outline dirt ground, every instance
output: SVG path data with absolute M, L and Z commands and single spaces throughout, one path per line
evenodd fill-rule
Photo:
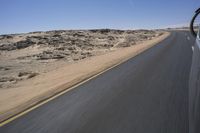
M 77 83 L 92 76 L 93 75 L 102 71 L 129 58 L 134 56 L 151 47 L 168 36 L 169 33 L 161 31 L 152 31 L 147 30 L 127 31 L 103 29 L 104 30 L 94 30 L 62 31 L 37 32 L 24 34 L 8 35 L 4 35 L 0 36 L 0 111 L 0 121 L 5 119 L 39 102 L 44 99 L 72 86 Z

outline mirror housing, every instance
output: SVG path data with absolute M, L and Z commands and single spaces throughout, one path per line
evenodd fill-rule
M 190 29 L 191 33 L 195 38 L 197 35 L 197 34 L 194 30 L 194 22 L 196 18 L 200 13 L 200 8 L 196 10 L 195 13 L 195 14 L 192 19 L 190 23 Z

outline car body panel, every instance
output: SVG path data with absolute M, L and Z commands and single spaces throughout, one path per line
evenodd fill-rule
M 200 133 L 200 99 L 200 32 L 199 30 L 197 37 L 196 36 L 196 41 L 194 47 L 192 63 L 190 76 L 189 87 L 189 128 L 190 126 L 189 131 L 190 129 L 189 133 Z

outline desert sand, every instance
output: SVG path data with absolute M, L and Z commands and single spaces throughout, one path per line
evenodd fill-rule
M 138 54 L 151 47 L 168 36 L 170 34 L 164 31 L 144 30 L 116 30 L 103 29 L 99 30 L 77 30 L 38 32 L 20 34 L 4 35 L 0 35 L 0 111 L 0 121 L 4 120 L 13 115 L 22 111 L 47 98 L 80 82 L 114 65 L 124 61 Z

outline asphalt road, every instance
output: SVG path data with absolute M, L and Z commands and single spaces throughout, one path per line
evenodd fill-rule
M 189 32 L 177 31 L 172 33 L 169 37 L 157 45 L 143 53 L 112 69 L 63 95 L 44 105 L 0 128 L 0 133 L 188 133 L 188 85 L 190 69 L 192 57 L 192 50 L 191 46 L 194 42 L 194 39 L 190 36 Z

